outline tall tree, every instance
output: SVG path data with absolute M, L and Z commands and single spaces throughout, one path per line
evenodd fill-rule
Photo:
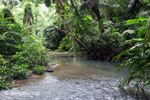
M 33 13 L 32 4 L 30 3 L 26 3 L 25 5 L 24 12 L 23 23 L 29 25 L 35 24 L 34 23 L 34 17 Z

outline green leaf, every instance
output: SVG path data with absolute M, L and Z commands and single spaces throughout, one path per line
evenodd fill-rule
M 137 19 L 127 20 L 125 25 L 131 25 L 141 23 L 147 22 L 148 20 L 148 18 L 141 18 Z
M 125 41 L 126 42 L 122 44 L 119 46 L 124 46 L 128 44 L 139 42 L 145 41 L 143 40 L 145 39 L 138 38 L 137 39 L 133 39 Z

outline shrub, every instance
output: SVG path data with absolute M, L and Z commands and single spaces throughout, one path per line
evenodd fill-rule
M 28 56 L 26 56 L 24 52 L 16 52 L 16 54 L 14 55 L 12 55 L 11 60 L 13 63 L 18 65 L 23 64 L 27 64 L 31 66 L 32 62 L 29 60 Z
M 13 79 L 24 79 L 28 77 L 31 73 L 29 70 L 29 65 L 27 64 L 23 64 L 21 65 L 14 65 L 12 68 L 12 75 Z
M 7 89 L 9 86 L 6 81 L 6 80 L 10 79 L 10 75 L 9 72 L 10 74 L 10 69 L 5 65 L 9 65 L 9 62 L 8 61 L 4 59 L 2 55 L 0 55 L 0 90 L 3 89 Z
M 142 26 L 146 28 L 145 33 L 145 38 L 139 38 L 128 40 L 120 46 L 129 45 L 131 46 L 126 50 L 122 52 L 117 56 L 113 59 L 119 60 L 118 59 L 123 56 L 125 57 L 125 60 L 123 61 L 118 69 L 119 70 L 120 70 L 125 67 L 128 69 L 129 73 L 127 77 L 121 82 L 120 87 L 124 87 L 125 85 L 129 85 L 129 83 L 133 82 L 135 87 L 137 91 L 135 92 L 139 91 L 143 92 L 145 96 L 145 94 L 144 89 L 149 86 L 150 86 L 150 60 L 149 62 L 150 56 L 150 24 L 150 18 L 148 22 L 147 21 L 147 26 Z M 138 19 L 135 19 L 133 20 L 134 24 L 138 21 Z M 132 21 L 131 19 L 130 21 Z
M 38 74 L 43 74 L 45 69 L 47 68 L 45 66 L 41 66 L 37 65 L 33 68 L 33 73 Z
M 60 43 L 65 36 L 65 33 L 61 31 L 61 27 L 60 29 L 57 25 L 53 24 L 55 25 L 47 26 L 49 27 L 45 28 L 44 32 L 45 42 L 44 46 L 45 44 L 46 48 L 50 49 L 55 50 L 57 49 Z
M 39 37 L 38 39 L 36 35 L 29 35 L 28 37 L 24 37 L 23 39 L 24 43 L 18 47 L 23 50 L 21 51 L 23 52 L 25 57 L 27 57 L 32 63 L 31 67 L 32 65 L 32 67 L 36 64 L 42 65 L 46 65 L 47 61 L 47 52 L 48 50 L 43 46 L 41 41 L 42 41 Z
M 58 52 L 62 52 L 69 51 L 72 46 L 73 43 L 72 42 L 70 37 L 68 36 L 67 36 L 64 38 L 63 39 L 60 43 L 56 51 Z
M 9 84 L 5 82 L 7 81 L 2 77 L 0 77 L 0 90 L 9 88 Z

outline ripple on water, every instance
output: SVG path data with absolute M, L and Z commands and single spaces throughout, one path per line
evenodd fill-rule
M 61 80 L 61 81 L 54 77 L 48 74 L 44 79 L 29 86 L 25 86 L 11 89 L 12 90 L 4 90 L 0 92 L 0 96 L 1 98 L 0 100 L 136 100 L 134 96 L 126 94 L 125 92 L 121 91 L 118 87 L 119 79 L 115 78 L 104 78 L 95 76 L 88 79 L 79 79 Z

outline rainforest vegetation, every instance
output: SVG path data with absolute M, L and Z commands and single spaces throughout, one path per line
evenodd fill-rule
M 50 51 L 63 52 L 65 51 L 74 53 L 75 56 L 82 56 L 97 60 L 113 61 L 117 61 L 122 62 L 118 70 L 120 70 L 125 67 L 128 69 L 128 76 L 120 83 L 120 87 L 127 85 L 133 81 L 136 89 L 143 92 L 146 87 L 150 85 L 150 28 L 150 18 L 149 20 L 150 12 L 150 0 L 1 0 L 0 3 L 0 89 L 4 89 L 9 87 L 9 82 L 15 79 L 24 79 L 29 77 L 33 73 L 43 73 L 43 71 L 46 67 L 48 62 L 47 57 L 47 52 Z

